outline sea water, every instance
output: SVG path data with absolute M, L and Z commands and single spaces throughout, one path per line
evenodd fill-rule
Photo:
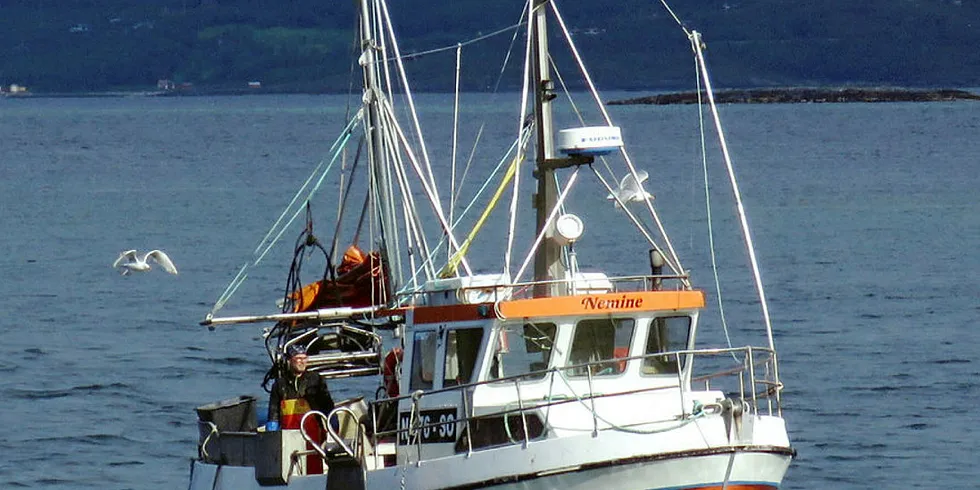
M 313 167 L 324 158 L 351 109 L 345 96 L 291 96 L 180 98 L 0 99 L 0 307 L 3 311 L 0 350 L 0 488 L 184 489 L 198 436 L 194 407 L 243 394 L 266 398 L 259 384 L 268 367 L 259 325 L 227 326 L 210 331 L 198 325 Z M 797 455 L 783 484 L 786 489 L 974 488 L 979 475 L 974 444 L 980 433 L 980 363 L 977 358 L 980 281 L 980 105 L 971 102 L 912 104 L 733 105 L 720 108 L 768 294 L 779 357 L 785 417 Z M 704 194 L 696 112 L 689 106 L 609 106 L 638 167 L 650 171 L 649 187 L 683 263 L 714 303 L 717 297 L 705 241 Z M 478 108 L 462 111 L 457 170 L 458 179 L 480 183 L 522 122 L 504 97 L 466 95 Z M 571 201 L 568 208 L 584 217 L 585 234 L 577 246 L 583 270 L 604 264 L 621 273 L 645 267 L 644 250 L 617 253 L 630 223 Z M 294 225 L 220 314 L 268 313 L 282 294 L 297 229 Z M 419 102 L 431 139 L 426 141 L 437 174 L 451 174 L 452 97 L 426 94 Z M 746 278 L 721 293 L 735 302 L 726 312 L 733 344 L 766 344 L 751 283 Z M 178 277 L 160 271 L 123 278 L 109 267 L 120 251 L 164 249 L 179 267 Z M 731 200 L 712 199 L 715 231 L 737 231 Z M 715 254 L 720 260 L 746 255 L 740 238 L 718 238 Z M 375 388 L 369 380 L 331 382 L 335 399 Z M 727 178 L 715 160 L 719 147 L 710 145 L 709 184 L 724 194 Z M 707 314 L 701 341 L 719 347 L 727 342 L 712 314 Z M 329 218 L 336 213 L 336 199 L 327 193 L 312 211 Z M 493 156 L 467 161 L 478 132 L 480 148 Z M 321 225 L 316 233 L 329 240 L 333 229 Z M 597 179 L 585 168 L 580 184 Z

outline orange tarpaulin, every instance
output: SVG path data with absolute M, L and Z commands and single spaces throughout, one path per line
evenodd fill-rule
M 294 312 L 303 312 L 328 307 L 344 306 L 353 307 L 363 307 L 384 304 L 388 297 L 383 271 L 384 267 L 379 252 L 376 251 L 366 254 L 353 244 L 346 250 L 343 258 L 336 270 L 337 274 L 336 281 L 323 280 L 310 283 L 290 296 L 295 301 Z

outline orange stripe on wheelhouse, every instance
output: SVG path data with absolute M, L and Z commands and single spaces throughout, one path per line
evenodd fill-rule
M 490 318 L 494 318 L 493 307 L 493 303 L 489 304 L 462 304 L 442 306 L 431 306 L 427 307 L 423 306 L 413 308 L 413 323 L 418 324 L 439 323 L 477 320 Z
M 703 291 L 638 291 L 632 292 L 568 296 L 509 301 L 501 302 L 498 309 L 505 318 L 518 318 L 627 313 L 658 311 L 669 311 L 702 308 L 705 303 Z
M 659 311 L 671 311 L 704 308 L 705 299 L 703 291 L 636 291 L 632 292 L 582 295 L 516 300 L 500 302 L 497 306 L 499 312 L 504 319 L 520 318 L 601 315 Z M 422 306 L 413 308 L 414 324 L 421 324 L 479 320 L 495 317 L 494 306 L 491 302 L 484 304 L 462 304 L 442 306 Z

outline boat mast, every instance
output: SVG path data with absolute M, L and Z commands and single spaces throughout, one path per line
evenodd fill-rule
M 361 55 L 359 59 L 363 72 L 363 99 L 365 107 L 365 135 L 369 161 L 372 172 L 372 185 L 370 190 L 377 205 L 381 226 L 381 246 L 384 252 L 385 259 L 389 264 L 388 279 L 391 291 L 397 291 L 401 284 L 394 274 L 400 274 L 401 268 L 400 257 L 398 253 L 393 205 L 390 198 L 390 178 L 387 154 L 385 147 L 385 136 L 382 122 L 380 104 L 383 93 L 377 69 L 378 60 L 377 51 L 378 44 L 374 38 L 373 18 L 369 0 L 359 0 L 360 10 L 360 27 Z
M 537 190 L 534 200 L 536 211 L 536 235 L 541 235 L 544 230 L 544 238 L 535 255 L 535 269 L 534 280 L 538 282 L 564 279 L 566 270 L 561 260 L 561 247 L 555 240 L 551 231 L 545 229 L 548 218 L 556 205 L 558 193 L 554 168 L 548 164 L 555 156 L 551 102 L 555 98 L 553 82 L 550 78 L 548 41 L 547 36 L 547 9 L 549 0 L 533 0 L 533 12 L 531 18 L 531 46 L 533 86 L 535 93 L 535 120 L 537 131 L 536 177 L 538 181 Z M 534 288 L 534 297 L 545 297 L 561 295 L 564 288 L 558 283 L 536 284 Z

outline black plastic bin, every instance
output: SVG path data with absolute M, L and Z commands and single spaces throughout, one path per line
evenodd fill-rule
M 213 423 L 219 432 L 252 432 L 257 428 L 256 405 L 255 397 L 244 395 L 235 398 L 223 400 L 196 408 L 197 413 L 200 421 Z

